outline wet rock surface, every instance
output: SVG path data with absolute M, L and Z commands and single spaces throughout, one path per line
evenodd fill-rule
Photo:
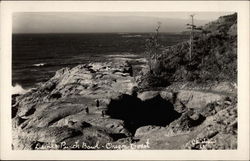
M 212 91 L 206 91 L 200 88 L 194 90 L 186 88 L 179 89 L 174 86 L 159 90 L 137 91 L 138 86 L 133 75 L 133 68 L 127 62 L 121 61 L 117 62 L 111 62 L 93 63 L 81 65 L 71 68 L 64 68 L 56 72 L 55 76 L 35 89 L 31 90 L 23 95 L 13 95 L 12 108 L 13 149 L 52 150 L 60 149 L 67 150 L 72 150 L 125 149 L 233 149 L 237 148 L 237 99 L 235 95 L 224 93 L 220 93 Z M 220 84 L 218 88 L 214 87 L 213 89 L 217 90 L 222 88 Z M 223 89 L 228 89 L 233 87 L 225 88 L 225 84 L 223 84 Z

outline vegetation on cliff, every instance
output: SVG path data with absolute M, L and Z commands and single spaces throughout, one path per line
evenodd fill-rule
M 165 86 L 173 82 L 194 81 L 192 82 L 203 83 L 217 81 L 219 82 L 224 81 L 237 82 L 237 14 L 235 14 L 219 17 L 219 19 L 208 24 L 202 27 L 202 32 L 195 33 L 194 37 L 192 59 L 189 58 L 189 54 L 190 42 L 184 42 L 168 47 L 163 47 L 163 44 L 160 45 L 155 35 L 147 44 L 152 48 L 146 47 L 147 52 L 150 56 L 150 68 L 149 72 L 145 74 L 141 80 L 143 80 L 141 84 L 143 86 Z

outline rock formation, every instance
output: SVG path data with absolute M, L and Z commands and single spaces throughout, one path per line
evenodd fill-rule
M 216 93 L 216 87 L 212 92 L 191 90 L 184 86 L 184 88 L 175 88 L 175 92 L 169 87 L 159 90 L 137 91 L 137 84 L 131 75 L 132 67 L 126 62 L 99 63 L 95 63 L 80 65 L 71 69 L 67 68 L 62 69 L 56 72 L 55 76 L 38 87 L 22 95 L 17 95 L 13 96 L 12 109 L 13 149 L 91 149 L 129 149 L 131 144 L 136 144 L 141 145 L 146 143 L 149 138 L 150 149 L 181 149 L 185 148 L 196 149 L 215 149 L 236 148 L 237 120 L 236 100 L 232 93 L 225 94 L 225 90 L 223 94 Z M 200 146 L 199 138 L 205 138 L 205 140 L 213 139 L 219 143 L 214 146 Z M 226 138 L 227 145 L 223 146 Z M 221 85 L 218 85 L 218 89 L 221 90 Z M 81 146 L 76 146 L 76 144 L 81 143 Z

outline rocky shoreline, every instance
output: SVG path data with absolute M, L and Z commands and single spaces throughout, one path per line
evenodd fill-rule
M 193 87 L 187 84 L 178 86 L 173 85 L 163 89 L 138 90 L 138 82 L 133 75 L 133 67 L 126 61 L 118 61 L 86 64 L 77 66 L 73 68 L 64 68 L 56 72 L 55 76 L 38 87 L 22 95 L 12 96 L 12 116 L 13 142 L 12 146 L 14 150 L 19 150 L 30 149 L 34 150 L 43 149 L 47 150 L 63 149 L 67 150 L 74 149 L 80 150 L 99 149 L 180 149 L 237 149 L 237 87 L 227 82 L 218 83 L 210 88 L 208 87 Z

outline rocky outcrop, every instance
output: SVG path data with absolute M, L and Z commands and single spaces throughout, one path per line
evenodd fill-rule
M 23 95 L 13 97 L 12 115 L 13 119 L 13 145 L 14 149 L 32 149 L 36 143 L 46 145 L 51 143 L 56 144 L 65 140 L 65 139 L 70 142 L 76 138 L 83 140 L 87 140 L 91 136 L 93 140 L 92 142 L 105 142 L 119 139 L 121 137 L 126 137 L 131 135 L 129 131 L 125 128 L 124 121 L 110 118 L 105 114 L 105 110 L 112 99 L 122 94 L 132 94 L 133 88 L 136 84 L 131 74 L 132 68 L 125 62 L 119 62 L 117 63 L 95 63 L 80 65 L 71 69 L 67 68 L 64 68 L 56 72 L 55 76 L 48 81 L 42 84 L 37 88 L 30 91 Z M 97 133 L 97 138 L 93 138 L 91 135 L 95 134 Z M 101 137 L 100 130 L 103 130 L 102 135 L 107 137 Z M 90 130 L 83 130 L 87 128 Z M 86 131 L 88 134 L 86 137 Z
M 131 149 L 131 147 L 151 149 L 202 149 L 200 147 L 202 140 L 213 139 L 218 143 L 217 146 L 207 147 L 207 149 L 225 149 L 222 142 L 225 142 L 225 148 L 236 148 L 235 142 L 237 134 L 237 100 L 232 92 L 237 91 L 232 86 L 225 88 L 225 85 L 213 86 L 214 91 L 201 89 L 177 88 L 174 86 L 166 88 L 142 91 L 138 91 L 138 86 L 132 75 L 133 71 L 131 66 L 126 62 L 105 62 L 80 65 L 73 68 L 64 68 L 56 72 L 55 76 L 46 82 L 22 95 L 17 95 L 13 96 L 12 107 L 13 149 L 32 149 L 36 150 L 43 149 L 60 149 L 67 150 L 74 149 L 78 150 L 95 149 Z M 216 91 L 225 89 L 224 93 L 218 93 Z
M 183 147 L 183 148 L 188 149 L 209 150 L 226 149 L 237 149 L 237 107 L 236 109 L 237 104 L 233 101 L 232 104 L 223 108 L 223 106 L 221 106 L 222 108 L 215 114 L 211 116 L 207 117 L 206 121 L 204 121 L 203 125 L 199 127 L 196 131 L 198 131 L 197 135 L 192 139 L 186 143 Z
M 185 105 L 188 108 L 198 108 L 205 107 L 207 104 L 224 99 L 225 95 L 224 97 L 223 95 L 214 93 L 201 91 L 187 90 L 180 90 L 177 95 L 178 101 Z
M 96 64 L 80 65 L 72 69 L 64 68 L 56 72 L 55 76 L 48 81 L 43 84 L 39 87 L 19 97 L 17 102 L 19 107 L 17 114 L 19 116 L 27 116 L 34 112 L 38 104 L 46 102 L 54 102 L 59 99 L 67 98 L 73 96 L 78 96 L 85 97 L 87 102 L 92 99 L 97 99 L 95 98 L 103 99 L 117 96 L 121 93 L 131 93 L 133 88 L 136 84 L 131 76 L 131 66 L 125 63 L 94 63 Z
M 181 117 L 175 120 L 165 127 L 159 126 L 153 126 L 151 125 L 138 128 L 135 133 L 135 137 L 140 141 L 136 142 L 141 145 L 149 140 L 150 147 L 153 149 L 182 149 L 205 150 L 232 149 L 237 149 L 237 102 L 235 97 L 228 101 L 228 99 L 213 102 L 213 105 L 209 104 L 201 109 L 195 109 L 187 110 L 182 113 Z M 216 105 L 216 110 L 212 112 L 211 107 L 211 106 Z

